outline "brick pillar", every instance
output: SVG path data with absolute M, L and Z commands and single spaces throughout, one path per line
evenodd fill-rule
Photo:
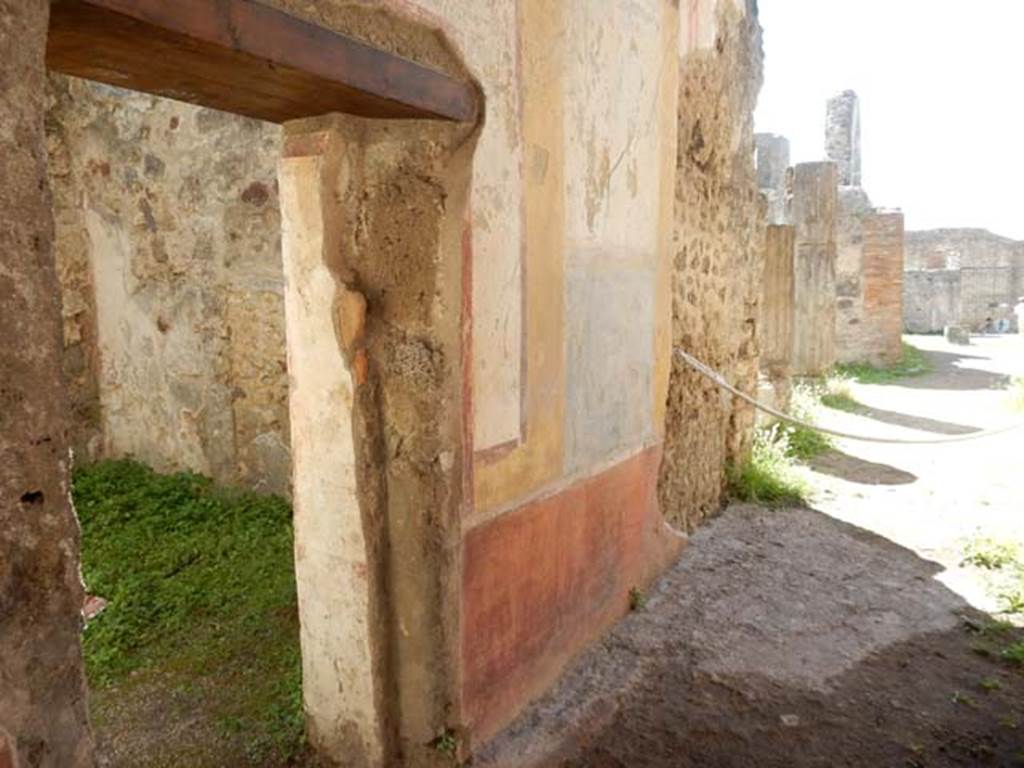
M 0 764 L 6 760 L 25 768 L 75 768 L 94 765 L 88 726 L 81 646 L 83 590 L 79 574 L 79 530 L 70 502 L 67 398 L 61 372 L 61 310 L 53 249 L 53 225 L 47 179 L 44 129 L 45 69 L 44 61 L 49 5 L 48 0 L 0 0 L 0 205 L 0 504 Z
M 903 317 L 904 215 L 897 212 L 877 212 L 866 216 L 863 222 L 863 277 L 864 321 L 871 348 L 869 361 L 875 364 L 889 364 L 897 362 L 902 356 L 901 338 Z
M 794 346 L 793 373 L 798 376 L 817 376 L 827 374 L 835 364 L 836 249 L 835 232 L 837 201 L 837 171 L 834 162 L 798 164 L 794 171 L 791 215 L 795 228 Z

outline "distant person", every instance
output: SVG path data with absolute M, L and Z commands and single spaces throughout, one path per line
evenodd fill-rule
M 1014 308 L 1014 312 L 1017 318 L 1018 328 L 1018 333 L 1024 336 L 1024 296 L 1020 297 L 1019 298 L 1018 302 Z
M 995 330 L 993 325 L 993 321 L 992 317 L 986 317 L 981 330 L 982 333 L 987 334 L 991 333 Z

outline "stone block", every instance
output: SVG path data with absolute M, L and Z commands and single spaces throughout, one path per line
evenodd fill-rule
M 970 335 L 968 329 L 962 326 L 956 325 L 946 325 L 943 332 L 945 338 L 949 343 L 959 345 L 970 345 Z

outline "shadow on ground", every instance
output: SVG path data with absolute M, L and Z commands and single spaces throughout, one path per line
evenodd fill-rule
M 967 363 L 964 367 L 958 364 L 964 361 L 979 360 L 989 360 L 984 356 L 926 350 L 923 353 L 933 368 L 928 374 L 917 377 L 907 377 L 887 382 L 880 382 L 879 386 L 898 386 L 913 389 L 934 389 L 964 391 L 986 389 L 1004 389 L 1009 385 L 1011 377 L 1004 374 L 987 371 L 972 367 Z
M 653 589 L 645 609 L 627 617 L 599 644 L 581 657 L 553 692 L 533 705 L 475 764 L 493 766 L 722 768 L 832 766 L 919 768 L 1016 765 L 1024 745 L 1024 673 L 999 656 L 1001 650 L 1021 638 L 1018 632 L 997 628 L 934 578 L 942 568 L 884 539 L 809 509 L 770 510 L 739 504 L 699 532 L 679 562 Z
M 899 412 L 881 409 L 866 405 L 862 405 L 857 414 L 883 423 L 945 435 L 959 435 L 982 431 L 977 427 L 965 425 L 906 414 Z
M 918 481 L 917 476 L 909 472 L 886 464 L 873 462 L 833 449 L 808 460 L 808 466 L 816 472 L 836 477 L 851 482 L 867 485 L 905 485 Z

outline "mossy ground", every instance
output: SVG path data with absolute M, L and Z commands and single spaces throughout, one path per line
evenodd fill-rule
M 132 765 L 287 765 L 303 752 L 300 655 L 290 506 L 283 499 L 221 488 L 193 473 L 162 475 L 135 461 L 108 461 L 77 469 L 72 490 L 82 529 L 82 571 L 88 591 L 109 601 L 108 607 L 87 626 L 84 635 L 85 668 L 92 692 L 92 713 L 102 740 L 105 731 L 117 750 L 119 722 L 134 716 L 124 704 L 138 696 L 169 720 L 188 714 L 196 733 L 212 734 L 216 743 L 197 750 L 195 744 L 152 744 L 152 755 L 132 749 Z M 156 731 L 174 733 L 175 723 L 167 722 Z

